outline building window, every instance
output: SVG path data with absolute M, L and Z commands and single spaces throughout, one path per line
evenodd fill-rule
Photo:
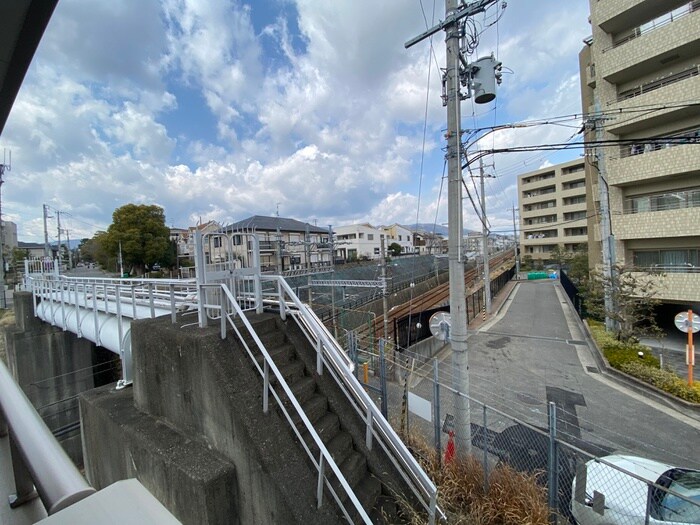
M 651 270 L 678 272 L 700 272 L 700 250 L 696 249 L 683 249 L 644 250 L 633 251 L 633 263 L 636 268 Z
M 374 249 L 374 255 L 380 255 L 380 248 L 376 247 Z
M 364 237 L 364 233 L 359 233 L 358 236 L 359 239 L 363 239 Z
M 579 188 L 584 188 L 585 186 L 585 180 L 579 180 L 577 181 L 569 182 L 563 184 L 563 190 L 569 190 Z
M 587 227 L 580 227 L 576 228 L 565 228 L 564 231 L 564 235 L 567 236 L 576 236 L 587 235 Z
M 586 196 L 584 195 L 580 195 L 582 196 L 568 197 L 563 199 L 563 205 L 566 206 L 570 205 L 581 204 L 586 202 Z
M 526 225 L 531 225 L 547 223 L 552 223 L 557 221 L 557 215 L 555 214 L 543 216 L 525 220 Z
M 643 195 L 629 197 L 625 199 L 624 208 L 624 214 L 630 214 L 679 209 L 700 207 L 700 188 L 694 188 L 692 189 L 682 190 L 671 192 L 658 193 Z
M 587 218 L 586 211 L 576 211 L 578 212 L 574 212 L 564 213 L 564 220 L 567 221 L 572 221 L 585 219 Z
M 374 240 L 374 234 L 368 234 L 367 236 L 367 240 L 370 241 Z

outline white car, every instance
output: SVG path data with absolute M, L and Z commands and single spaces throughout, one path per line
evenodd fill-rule
M 579 525 L 644 525 L 645 523 L 670 525 L 681 524 L 700 524 L 700 471 L 675 467 L 640 457 L 620 455 L 613 455 L 586 462 L 585 485 L 577 487 L 577 481 L 583 481 L 582 472 L 578 472 L 573 482 L 572 490 L 571 513 Z M 649 506 L 649 521 L 644 520 Z M 677 496 L 678 493 L 692 502 Z M 654 485 L 666 488 L 669 492 Z

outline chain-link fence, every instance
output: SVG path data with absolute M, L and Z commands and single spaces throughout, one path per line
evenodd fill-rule
M 389 421 L 405 435 L 430 444 L 442 462 L 449 462 L 455 455 L 455 443 L 465 443 L 473 457 L 478 460 L 484 473 L 484 493 L 488 491 L 491 477 L 497 467 L 505 465 L 534 479 L 547 495 L 551 522 L 558 523 L 641 525 L 651 523 L 700 523 L 700 472 L 674 467 L 632 455 L 613 455 L 610 448 L 585 442 L 569 430 L 570 412 L 553 402 L 547 403 L 547 411 L 533 411 L 527 418 L 516 418 L 507 413 L 507 399 L 492 407 L 464 393 L 464 386 L 454 387 L 454 367 L 434 359 L 421 358 L 406 351 L 393 357 L 389 344 L 384 358 L 384 344 L 381 340 L 374 351 L 368 351 L 352 334 L 348 340 L 352 358 L 358 364 L 357 373 L 384 412 Z

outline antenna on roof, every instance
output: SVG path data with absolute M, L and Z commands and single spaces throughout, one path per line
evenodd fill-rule
M 280 202 L 277 202 L 276 205 L 276 215 L 279 219 L 279 208 Z

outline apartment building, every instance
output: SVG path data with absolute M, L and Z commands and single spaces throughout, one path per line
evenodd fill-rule
M 336 240 L 336 252 L 341 259 L 348 261 L 362 259 L 378 259 L 381 255 L 380 251 L 381 239 L 386 237 L 386 232 L 367 223 L 362 223 L 340 226 L 335 228 Z M 388 247 L 385 240 L 385 251 Z
M 520 243 L 522 256 L 530 256 L 534 260 L 544 261 L 550 259 L 550 252 L 557 246 L 568 252 L 573 252 L 579 245 L 588 241 L 586 201 L 585 160 L 578 159 L 519 175 L 518 180 L 518 195 L 520 214 Z
M 395 243 L 401 246 L 401 254 L 414 254 L 413 234 L 411 230 L 397 223 L 395 223 L 389 226 L 381 226 L 380 229 L 385 232 L 386 243 L 386 247 L 388 250 L 389 245 Z
M 601 219 L 608 201 L 612 252 L 615 261 L 631 271 L 640 270 L 662 273 L 658 295 L 662 301 L 698 307 L 700 300 L 700 152 L 700 71 L 700 0 L 589 0 L 592 32 L 579 57 L 580 63 L 583 112 L 588 115 L 586 140 L 615 141 L 612 146 L 587 149 L 586 179 L 588 188 L 589 256 L 592 266 L 601 265 L 603 240 Z
M 275 271 L 280 272 L 331 265 L 331 258 L 329 238 L 329 230 L 293 219 L 275 216 L 265 216 L 255 215 L 239 221 L 226 227 L 224 231 L 234 234 L 233 241 L 235 246 L 245 249 L 246 245 L 243 234 L 236 237 L 235 233 L 256 233 L 259 241 L 261 264 L 263 271 Z M 250 251 L 251 247 L 248 241 L 246 250 Z

